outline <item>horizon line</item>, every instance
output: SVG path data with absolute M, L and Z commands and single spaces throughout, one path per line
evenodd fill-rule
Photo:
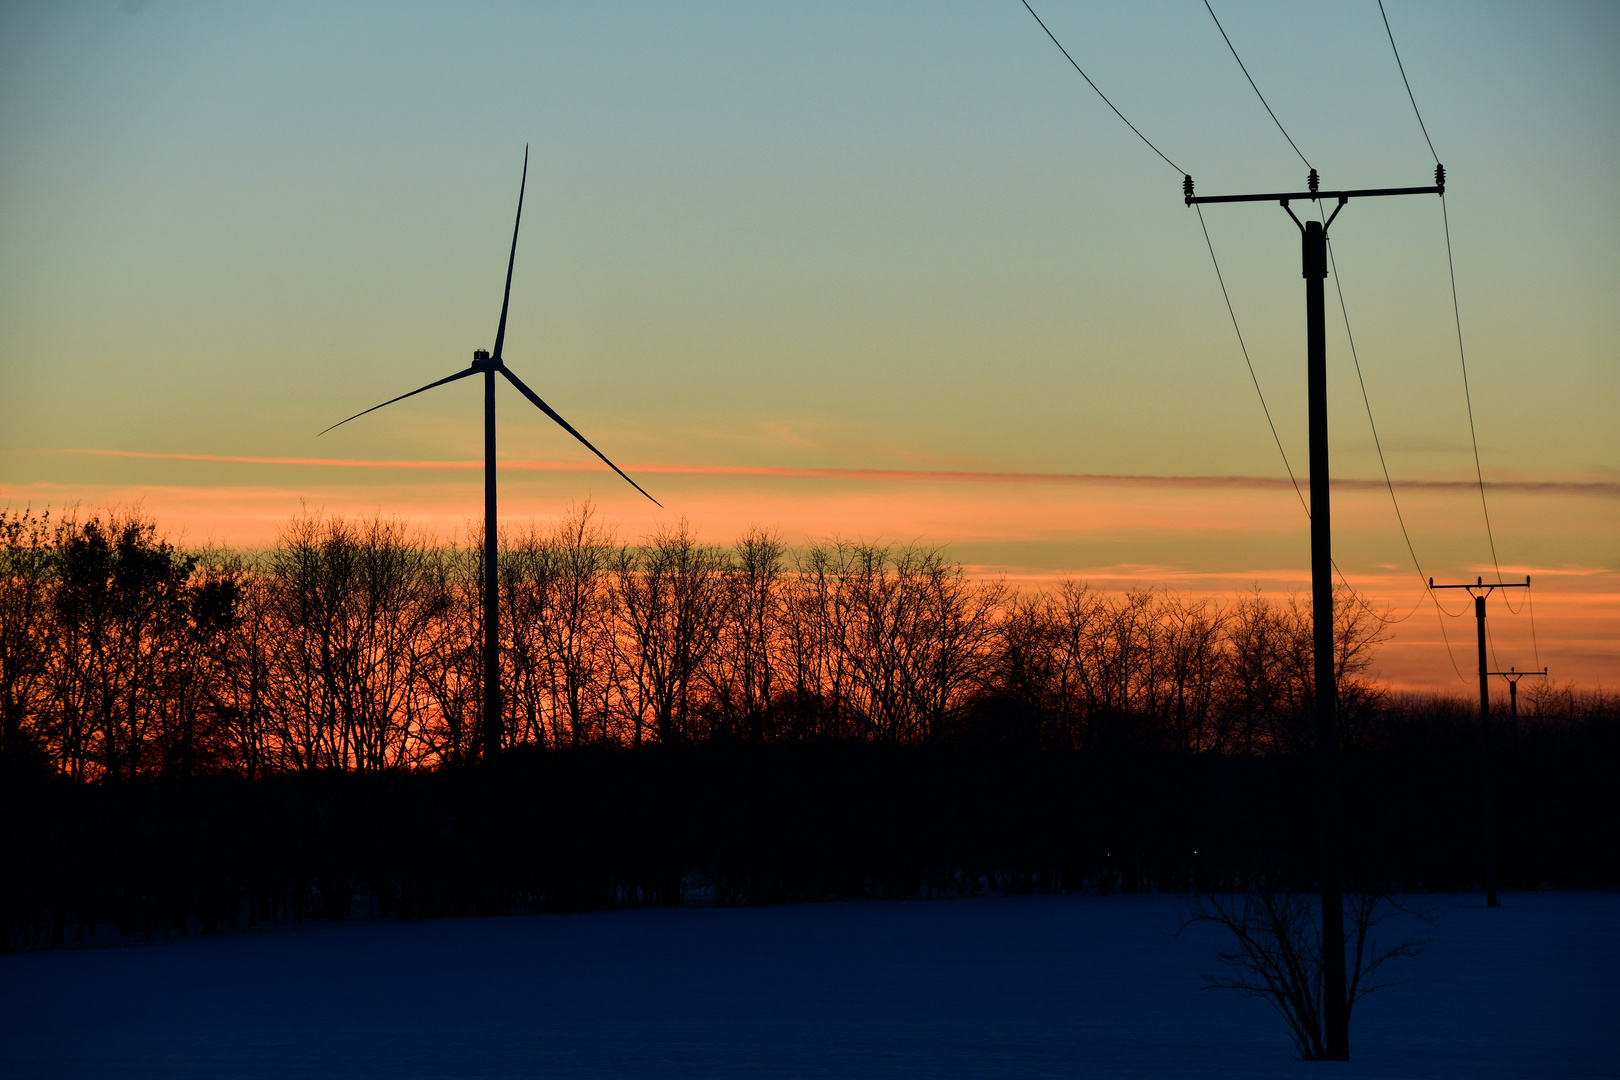
M 1294 485 L 1287 477 L 1162 475 L 974 470 L 711 465 L 656 463 L 628 463 L 624 468 L 659 475 L 697 475 L 961 483 L 1237 489 L 1291 489 Z M 342 458 L 165 453 L 106 449 L 68 448 L 27 451 L 23 453 L 207 463 L 330 468 L 448 471 L 468 471 L 484 468 L 481 460 L 346 459 Z M 1567 494 L 1620 498 L 1620 481 L 1488 480 L 1483 482 L 1487 489 L 1522 493 Z M 498 470 L 538 472 L 608 471 L 600 463 L 521 460 L 497 461 Z M 1394 486 L 1405 489 L 1461 492 L 1478 490 L 1478 480 L 1396 480 Z M 1342 490 L 1380 490 L 1386 487 L 1382 479 L 1335 478 L 1330 485 Z M 1302 487 L 1309 478 L 1300 477 Z

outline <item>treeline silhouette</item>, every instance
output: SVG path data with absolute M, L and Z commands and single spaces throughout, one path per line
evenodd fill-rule
M 989 739 L 1057 749 L 1114 746 L 1194 752 L 1274 749 L 1300 739 L 1312 674 L 1308 611 L 1255 593 L 1225 605 L 1157 589 L 1112 596 L 1070 582 L 1050 591 L 1015 592 L 996 580 L 974 580 L 937 550 L 831 541 L 790 552 L 778 538 L 755 530 L 728 549 L 699 544 L 683 523 L 636 545 L 618 545 L 585 507 L 549 530 L 514 533 L 501 544 L 503 746 L 682 745 L 725 739 L 768 744 L 830 738 L 910 745 Z M 480 755 L 482 543 L 438 545 L 395 521 L 315 515 L 296 518 L 266 552 L 179 551 L 139 514 L 57 519 L 26 512 L 0 517 L 6 567 L 0 605 L 0 737 L 9 756 L 39 756 L 64 775 L 85 780 L 228 773 L 251 779 L 308 770 L 374 771 L 470 764 Z M 1343 702 L 1352 716 L 1377 695 L 1360 677 L 1383 630 L 1379 616 L 1346 592 L 1337 610 Z
M 1284 868 L 1310 847 L 1309 779 L 1293 762 L 1309 746 L 1312 663 L 1308 609 L 1255 592 L 1224 603 L 1157 590 L 1108 595 L 1071 582 L 1036 592 L 972 577 L 937 550 L 832 541 L 796 549 L 757 529 L 727 549 L 700 544 L 682 523 L 634 545 L 619 544 L 587 505 L 550 528 L 511 532 L 501 546 L 504 755 L 480 763 L 481 537 L 446 545 L 414 534 L 400 521 L 301 515 L 267 551 L 179 550 L 138 512 L 70 516 L 0 511 L 0 748 L 10 869 L 3 899 L 9 946 L 62 942 L 115 923 L 123 933 L 173 933 L 315 916 L 424 915 L 682 902 L 698 891 L 720 903 L 1006 888 L 1205 888 Z M 1477 877 L 1478 725 L 1466 703 L 1392 697 L 1364 677 L 1386 621 L 1348 590 L 1336 599 L 1341 705 L 1356 797 L 1353 861 L 1366 879 L 1431 888 L 1465 888 Z M 1615 884 L 1615 699 L 1564 688 L 1532 692 L 1498 793 L 1502 881 L 1520 885 Z

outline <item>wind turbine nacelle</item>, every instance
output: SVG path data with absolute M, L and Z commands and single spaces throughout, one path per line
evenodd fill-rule
M 490 368 L 490 351 L 483 349 L 474 350 L 472 367 L 476 370 L 486 370 Z

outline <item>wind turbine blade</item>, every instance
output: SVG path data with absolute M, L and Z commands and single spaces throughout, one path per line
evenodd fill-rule
M 492 359 L 498 362 L 502 359 L 505 330 L 506 326 L 512 276 L 526 182 L 526 169 L 529 149 L 526 144 L 522 178 L 520 182 L 520 196 L 515 225 L 502 308 Z
M 475 369 L 468 368 L 447 377 L 363 411 L 333 425 L 319 433 L 317 437 L 356 418 L 404 399 L 479 372 Z
M 656 505 L 662 509 L 662 505 L 619 468 L 528 387 L 508 368 L 502 367 L 501 372 L 523 395 L 623 478 Z

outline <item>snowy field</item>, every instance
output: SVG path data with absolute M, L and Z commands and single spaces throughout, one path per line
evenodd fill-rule
M 0 1070 L 5 1076 L 236 1077 L 814 1077 L 1367 1077 L 1620 1076 L 1620 894 L 1508 894 L 1500 910 L 1486 911 L 1478 897 L 1432 899 L 1443 913 L 1427 952 L 1391 973 L 1408 981 L 1365 1000 L 1355 1011 L 1349 1066 L 1295 1063 L 1282 1025 L 1264 1002 L 1199 987 L 1220 933 L 1206 926 L 1172 937 L 1184 902 L 1165 896 L 1045 897 L 676 910 L 314 927 L 154 944 L 0 956 Z

